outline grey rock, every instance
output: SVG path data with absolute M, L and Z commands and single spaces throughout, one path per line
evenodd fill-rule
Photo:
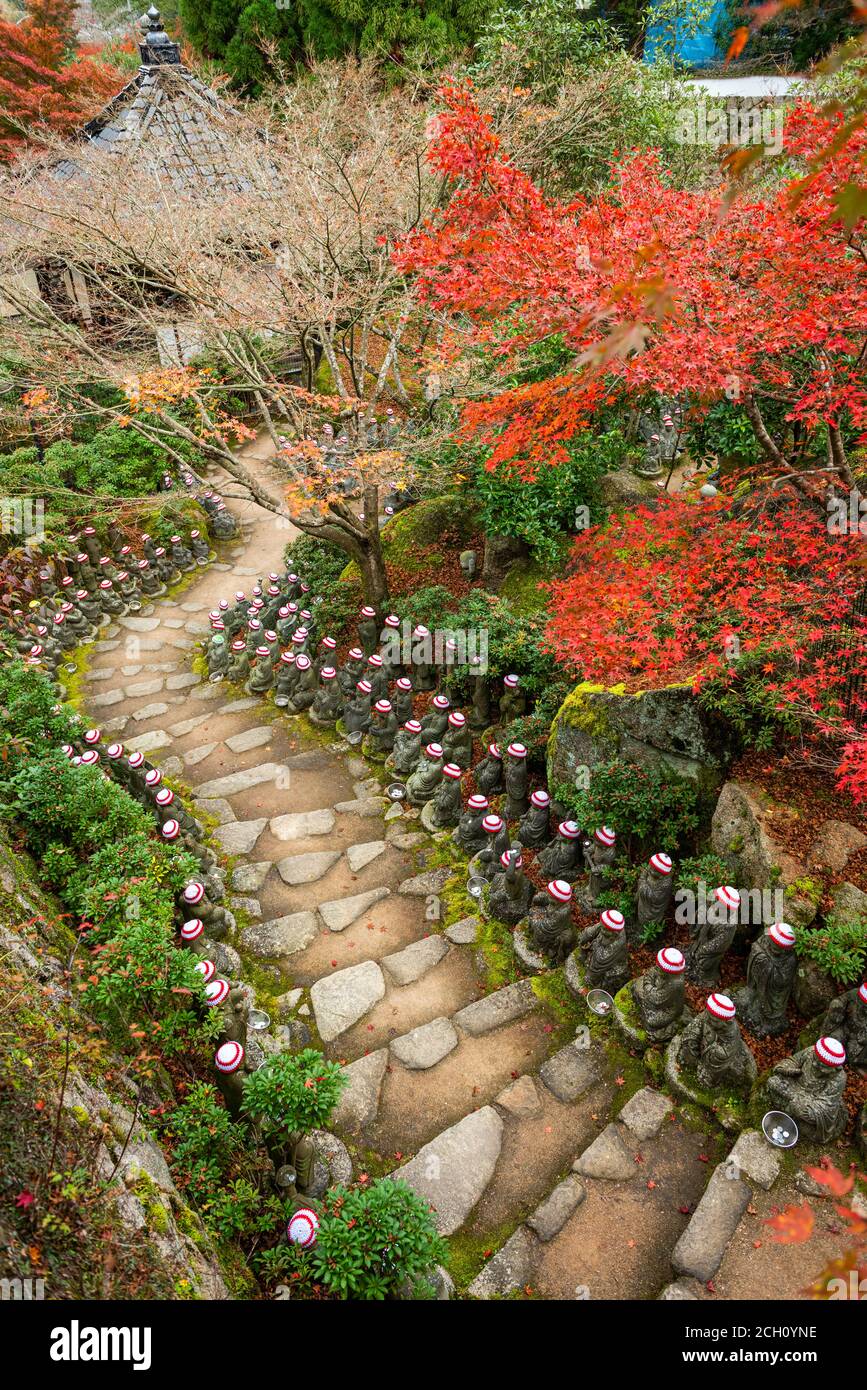
M 125 746 L 128 751 L 133 752 L 138 751 L 144 753 L 155 752 L 171 745 L 172 740 L 166 730 L 154 730 L 135 737 L 127 742 Z
M 812 1019 L 825 1011 L 838 991 L 834 981 L 815 961 L 803 957 L 799 959 L 793 990 L 793 999 L 796 1007 L 804 1018 Z
M 145 617 L 134 615 L 129 615 L 119 619 L 119 625 L 129 631 L 141 633 L 151 632 L 157 629 L 160 625 L 160 619 L 153 617 Z
M 340 858 L 340 850 L 315 852 L 286 857 L 278 862 L 276 866 L 281 877 L 285 883 L 291 886 L 314 882 L 322 878 Z
M 459 1010 L 453 1017 L 454 1023 L 463 1031 L 473 1036 L 479 1036 L 505 1024 L 510 1023 L 524 1016 L 538 1005 L 529 980 L 521 980 Z
M 706 1189 L 687 1226 L 677 1243 L 672 1254 L 672 1265 L 676 1274 L 691 1276 L 704 1285 L 716 1274 L 730 1242 L 751 1199 L 751 1190 L 745 1182 L 728 1175 L 726 1164 L 720 1164 L 715 1170 Z
M 242 697 L 226 704 L 219 709 L 219 714 L 229 714 L 241 712 L 257 707 L 260 703 L 258 699 L 250 697 Z
M 528 1219 L 526 1223 L 544 1243 L 557 1235 L 586 1196 L 586 1188 L 576 1175 L 570 1175 L 556 1186 L 546 1199 L 540 1204 Z
M 411 944 L 402 950 L 382 958 L 381 963 L 394 983 L 398 985 L 405 985 L 420 979 L 440 961 L 448 952 L 448 944 L 441 936 L 433 935 Z
M 203 784 L 199 788 L 199 795 L 206 797 L 227 797 L 277 779 L 281 775 L 285 776 L 286 770 L 282 764 L 267 761 L 252 768 L 225 775 Z
M 666 1286 L 659 1296 L 659 1301 L 699 1301 L 699 1296 L 691 1282 L 687 1280 L 677 1280 Z
M 346 852 L 347 861 L 352 872 L 356 873 L 380 856 L 386 850 L 386 842 L 381 839 L 349 846 Z
M 723 786 L 713 815 L 711 840 L 713 851 L 726 858 L 732 867 L 731 883 L 749 885 L 752 890 L 783 890 L 785 920 L 797 927 L 808 927 L 816 916 L 820 892 L 805 892 L 804 885 L 811 881 L 805 864 L 774 839 L 772 813 L 774 808 L 770 797 L 754 784 L 729 781 Z
M 648 1140 L 656 1137 L 665 1121 L 674 1108 L 673 1102 L 667 1095 L 649 1088 L 644 1088 L 634 1094 L 621 1110 L 618 1117 L 621 1122 L 626 1125 L 639 1140 Z
M 167 690 L 177 691 L 190 688 L 201 683 L 201 677 L 194 672 L 169 675 L 165 683 Z
M 199 727 L 210 719 L 211 715 L 207 714 L 203 714 L 182 721 L 169 727 L 169 732 L 178 737 L 182 737 Z
M 610 1123 L 605 1128 L 580 1156 L 573 1165 L 573 1171 L 583 1176 L 611 1181 L 627 1181 L 635 1176 L 636 1166 L 633 1153 L 627 1147 L 623 1137 L 623 1132 L 616 1124 Z
M 123 692 L 115 690 L 95 695 L 91 695 L 88 700 L 88 704 L 93 708 L 98 709 L 107 708 L 123 701 L 124 697 Z
M 415 1157 L 396 1171 L 394 1176 L 405 1182 L 435 1208 L 435 1224 L 440 1234 L 446 1237 L 460 1228 L 483 1194 L 493 1176 L 502 1145 L 503 1122 L 497 1111 L 490 1105 L 469 1114 L 420 1149 Z
M 531 1283 L 538 1253 L 538 1244 L 535 1235 L 525 1226 L 519 1226 L 498 1252 L 490 1259 L 483 1269 L 469 1285 L 468 1291 L 474 1298 L 485 1299 L 507 1295 Z
M 275 1002 L 277 1017 L 284 1022 L 293 1012 L 303 997 L 303 989 L 295 988 L 276 997 Z
M 833 914 L 844 922 L 859 922 L 867 919 L 867 893 L 850 882 L 844 882 L 837 887 L 833 895 Z
M 232 895 L 229 900 L 229 904 L 232 910 L 244 912 L 250 918 L 256 920 L 261 919 L 262 915 L 262 910 L 259 901 L 253 897 L 238 895 Z
M 266 880 L 272 866 L 271 861 L 260 861 L 255 863 L 239 865 L 233 870 L 232 881 L 233 887 L 239 891 L 247 893 L 258 893 Z
M 353 1133 L 358 1133 L 375 1120 L 378 1112 L 382 1084 L 388 1061 L 388 1049 L 381 1048 L 353 1062 L 343 1069 L 349 1083 L 329 1120 L 334 1127 Z
M 227 854 L 234 855 L 245 855 L 251 853 L 267 822 L 265 817 L 247 821 L 235 821 L 216 828 L 213 835 L 220 843 Z
M 726 1161 L 726 1165 L 730 1173 L 737 1169 L 743 1177 L 766 1190 L 770 1190 L 781 1171 L 781 1161 L 777 1153 L 765 1139 L 763 1134 L 756 1130 L 748 1130 L 741 1133 Z
M 271 726 L 258 726 L 228 737 L 225 741 L 230 750 L 236 753 L 244 752 L 271 742 L 274 736 L 274 731 Z
M 229 978 L 236 980 L 241 977 L 242 963 L 239 953 L 230 945 L 224 942 L 209 943 L 209 956 L 213 959 L 218 972 Z
M 398 886 L 398 892 L 402 895 L 426 898 L 441 893 L 453 872 L 451 868 L 446 867 L 427 871 L 414 877 L 405 880 Z
M 195 747 L 182 754 L 184 764 L 191 767 L 197 765 L 211 755 L 217 746 L 216 742 L 209 742 Z
M 162 678 L 158 677 L 147 681 L 137 682 L 126 687 L 125 693 L 128 698 L 143 697 L 155 694 L 161 691 L 164 683 Z
M 332 932 L 339 932 L 344 930 L 373 905 L 389 895 L 389 889 L 382 887 L 362 893 L 328 901 L 318 905 L 318 910 L 324 922 Z
M 496 1104 L 518 1118 L 524 1118 L 540 1113 L 542 1106 L 535 1081 L 531 1075 L 525 1074 L 512 1081 L 495 1099 Z
M 164 777 L 173 778 L 180 777 L 183 772 L 183 763 L 180 758 L 172 756 L 160 762 L 160 766 L 163 773 Z
M 458 1036 L 448 1017 L 440 1017 L 392 1040 L 390 1046 L 393 1056 L 407 1068 L 413 1070 L 425 1070 L 437 1064 L 458 1045 Z
M 331 833 L 335 823 L 334 814 L 329 808 L 306 812 L 290 813 L 272 818 L 270 825 L 271 833 L 281 841 L 288 841 Z
M 320 1036 L 324 1042 L 332 1041 L 350 1028 L 373 1007 L 385 995 L 385 983 L 381 969 L 376 962 L 368 960 L 320 978 L 311 987 L 310 998 Z
M 454 944 L 462 945 L 469 944 L 474 944 L 477 939 L 480 922 L 478 917 L 471 916 L 460 920 L 445 930 L 445 936 Z
M 408 851 L 428 843 L 428 837 L 422 832 L 405 832 L 395 833 L 392 828 L 387 835 L 387 840 L 396 848 L 403 851 Z
M 566 1103 L 572 1102 L 591 1088 L 599 1079 L 597 1064 L 589 1048 L 570 1043 L 556 1053 L 543 1064 L 538 1075 L 549 1091 L 560 1101 Z
M 168 705 L 161 702 L 155 702 L 138 709 L 132 712 L 132 718 L 137 722 L 141 722 L 155 718 L 164 714 L 168 711 Z
M 214 819 L 220 825 L 224 825 L 236 819 L 235 814 L 229 802 L 221 798 L 202 798 L 196 795 L 197 808 L 202 814 Z
M 334 805 L 334 811 L 343 814 L 355 814 L 361 817 L 368 817 L 379 816 L 391 805 L 385 797 L 370 797 L 339 802 Z
M 242 946 L 256 956 L 267 957 L 287 956 L 303 950 L 316 936 L 318 929 L 315 914 L 309 910 L 269 920 L 259 925 L 248 927 L 242 934 Z
M 807 862 L 809 867 L 839 873 L 846 867 L 849 859 L 867 845 L 867 836 L 850 823 L 837 820 L 829 820 L 823 824 L 809 852 Z

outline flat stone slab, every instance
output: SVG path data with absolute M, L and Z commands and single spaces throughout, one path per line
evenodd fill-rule
M 209 742 L 195 747 L 186 752 L 181 755 L 186 766 L 194 766 L 208 758 L 217 746 L 217 742 Z
M 731 1240 L 752 1196 L 750 1187 L 737 1177 L 729 1175 L 727 1164 L 720 1164 L 715 1170 L 706 1189 L 685 1230 L 678 1241 L 672 1254 L 672 1266 L 676 1274 L 690 1276 L 705 1284 L 716 1274 Z
M 474 1298 L 485 1299 L 505 1296 L 531 1283 L 539 1249 L 536 1236 L 523 1224 L 509 1238 L 502 1247 L 489 1261 L 468 1287 L 468 1291 Z
M 210 719 L 212 715 L 206 714 L 202 714 L 169 726 L 169 731 L 173 736 L 182 737 L 199 727 Z
M 267 818 L 262 818 L 245 821 L 235 821 L 216 828 L 214 834 L 221 844 L 226 853 L 232 855 L 245 855 L 251 853 L 267 822 Z
M 156 718 L 168 712 L 168 704 L 161 702 L 155 702 L 140 708 L 132 712 L 132 718 L 137 722 L 143 722 L 150 719 Z
M 473 916 L 462 919 L 445 930 L 445 936 L 454 944 L 463 945 L 476 943 L 480 923 L 478 917 Z
M 421 845 L 429 843 L 428 837 L 420 831 L 395 833 L 394 827 L 388 831 L 387 840 L 397 849 L 406 851 L 417 848 Z
M 159 729 L 134 737 L 125 744 L 126 751 L 147 753 L 157 751 L 171 745 L 173 740 L 166 731 Z
M 355 873 L 380 856 L 386 850 L 386 842 L 382 840 L 376 840 L 365 843 L 352 845 L 347 848 L 346 855 L 351 871 Z
M 201 702 L 212 701 L 218 698 L 219 692 L 217 685 L 209 683 L 203 683 L 188 692 L 187 698 Z M 183 697 L 175 697 L 180 701 Z
M 240 892 L 249 893 L 258 893 L 262 887 L 272 867 L 271 861 L 261 861 L 257 862 L 239 865 L 234 869 L 232 877 L 232 886 Z
M 389 895 L 390 889 L 382 887 L 362 893 L 328 901 L 318 905 L 318 910 L 324 922 L 332 932 L 339 932 L 344 930 L 373 905 Z
M 329 808 L 306 812 L 290 813 L 272 818 L 270 822 L 270 831 L 279 840 L 288 841 L 326 834 L 333 830 L 335 822 L 334 812 Z
M 368 960 L 335 972 L 316 981 L 311 987 L 310 997 L 320 1037 L 326 1042 L 332 1041 L 350 1028 L 374 1006 L 385 995 L 385 980 L 377 962 Z
M 261 919 L 262 915 L 261 905 L 256 898 L 244 895 L 231 895 L 229 899 L 229 905 L 233 912 L 242 911 L 249 917 L 254 920 Z
M 449 1236 L 460 1228 L 484 1193 L 494 1173 L 502 1144 L 503 1120 L 493 1107 L 487 1106 L 469 1114 L 422 1147 L 414 1158 L 397 1170 L 393 1176 L 405 1182 L 434 1208 L 436 1228 L 442 1236 Z
M 380 962 L 396 985 L 406 985 L 420 979 L 440 961 L 448 952 L 448 944 L 440 935 L 432 935 L 419 941 L 412 943 L 401 951 L 383 957 Z
M 586 1196 L 585 1186 L 576 1175 L 570 1175 L 555 1187 L 548 1197 L 542 1202 L 527 1220 L 527 1224 L 543 1242 L 551 1241 L 563 1227 Z
M 511 1082 L 495 1099 L 495 1103 L 518 1118 L 525 1118 L 540 1112 L 542 1107 L 535 1080 L 531 1075 L 526 1074 Z
M 274 736 L 274 729 L 270 725 L 255 727 L 230 736 L 225 741 L 228 748 L 235 753 L 240 753 L 263 745 L 271 742 Z
M 160 622 L 159 618 L 153 617 L 145 617 L 133 615 L 129 615 L 119 619 L 119 626 L 124 628 L 129 631 L 141 633 L 152 632 L 160 626 Z
M 390 1046 L 393 1056 L 407 1068 L 413 1070 L 425 1070 L 435 1065 L 451 1052 L 459 1044 L 458 1036 L 448 1017 L 440 1017 L 392 1040 Z
M 121 645 L 120 640 L 107 640 L 103 639 L 93 643 L 94 652 L 111 652 L 117 650 Z
M 201 785 L 199 789 L 199 795 L 209 797 L 227 797 L 274 780 L 287 772 L 281 763 L 267 762 L 248 769 L 228 774 Z
M 616 1181 L 624 1181 L 632 1179 L 636 1172 L 635 1155 L 627 1148 L 621 1129 L 614 1123 L 610 1123 L 606 1127 L 579 1157 L 573 1165 L 573 1171 L 585 1177 Z
M 334 810 L 339 813 L 354 814 L 364 817 L 380 816 L 391 804 L 386 797 L 368 797 L 339 802 L 335 804 Z
M 166 689 L 176 691 L 190 688 L 201 683 L 201 677 L 193 672 L 168 675 L 165 683 Z
M 261 703 L 258 699 L 251 697 L 242 697 L 226 704 L 219 709 L 219 714 L 227 714 L 245 711 L 256 707 Z
M 157 677 L 153 679 L 128 685 L 125 689 L 127 698 L 144 697 L 155 694 L 161 691 L 164 683 L 162 677 Z
M 314 882 L 322 878 L 340 858 L 342 852 L 338 850 L 317 852 L 286 857 L 278 862 L 276 866 L 283 881 L 290 886 Z
M 201 798 L 196 795 L 197 807 L 201 813 L 214 819 L 220 825 L 224 825 L 236 819 L 234 811 L 228 801 L 220 798 Z
M 726 1165 L 730 1172 L 736 1168 L 740 1175 L 766 1190 L 770 1190 L 781 1171 L 781 1161 L 777 1153 L 768 1143 L 760 1131 L 748 1130 L 741 1133 L 727 1158 Z
M 572 1043 L 557 1052 L 542 1065 L 539 1075 L 548 1090 L 560 1101 L 566 1103 L 572 1102 L 592 1087 L 599 1079 L 598 1068 L 589 1048 Z
M 343 1069 L 349 1083 L 335 1109 L 329 1118 L 329 1125 L 357 1134 L 375 1120 L 378 1112 L 381 1089 L 388 1062 L 388 1049 L 381 1048 L 355 1061 Z
M 323 752 L 318 749 L 310 749 L 292 755 L 287 759 L 287 763 L 292 769 L 300 771 L 319 769 L 323 766 Z
M 304 949 L 317 936 L 318 928 L 315 914 L 309 910 L 270 920 L 244 930 L 241 937 L 243 947 L 258 957 L 275 957 L 292 955 Z
M 524 1016 L 538 1004 L 529 980 L 521 980 L 459 1010 L 453 1017 L 453 1022 L 464 1032 L 472 1036 L 479 1036 Z
M 667 1095 L 649 1088 L 643 1088 L 632 1096 L 619 1113 L 618 1119 L 640 1140 L 648 1140 L 656 1137 L 668 1116 L 674 1109 L 674 1102 Z
M 182 761 L 180 758 L 172 756 L 160 762 L 160 766 L 164 776 L 172 778 L 180 776 L 184 770 Z
M 405 880 L 399 885 L 398 892 L 402 895 L 420 897 L 427 897 L 441 893 L 453 872 L 451 868 L 446 867 L 427 871 L 411 878 Z
M 124 698 L 123 691 L 114 690 L 90 696 L 88 700 L 89 707 L 97 708 L 106 708 L 121 702 Z

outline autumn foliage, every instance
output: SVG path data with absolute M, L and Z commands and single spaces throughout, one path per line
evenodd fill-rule
M 116 69 L 76 50 L 74 19 L 75 7 L 71 0 L 28 0 L 26 18 L 18 24 L 6 20 L 0 21 L 0 159 L 8 161 L 20 151 L 26 140 L 35 140 L 49 132 L 65 136 L 86 122 L 121 86 L 125 78 Z

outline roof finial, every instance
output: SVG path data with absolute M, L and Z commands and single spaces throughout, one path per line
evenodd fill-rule
M 139 46 L 143 65 L 180 64 L 180 47 L 170 39 L 163 27 L 160 11 L 152 4 L 139 20 L 139 26 L 142 32 L 142 41 Z

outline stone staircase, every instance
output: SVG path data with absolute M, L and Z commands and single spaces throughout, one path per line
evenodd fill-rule
M 671 1256 L 715 1167 L 701 1151 L 711 1141 L 680 1123 L 665 1096 L 643 1089 L 613 1118 L 623 1096 L 603 1044 L 570 1038 L 526 978 L 489 993 L 472 917 L 443 930 L 439 896 L 450 870 L 424 866 L 433 844 L 410 809 L 389 804 L 367 764 L 326 731 L 200 676 L 194 666 L 210 608 L 271 570 L 282 571 L 288 524 L 250 503 L 234 501 L 240 529 L 227 559 L 193 575 L 184 590 L 112 625 L 93 646 L 83 696 L 89 717 L 107 733 L 146 753 L 208 823 L 228 862 L 228 903 L 240 918 L 237 938 L 225 955 L 237 974 L 255 968 L 276 1000 L 271 1048 L 311 1040 L 348 1067 L 349 1085 L 331 1124 L 348 1146 L 357 1171 L 395 1172 L 431 1201 L 441 1233 L 452 1238 L 458 1282 L 474 1297 L 519 1296 L 528 1289 L 545 1298 L 656 1298 L 672 1279 Z M 254 455 L 247 463 L 267 478 L 268 466 Z

